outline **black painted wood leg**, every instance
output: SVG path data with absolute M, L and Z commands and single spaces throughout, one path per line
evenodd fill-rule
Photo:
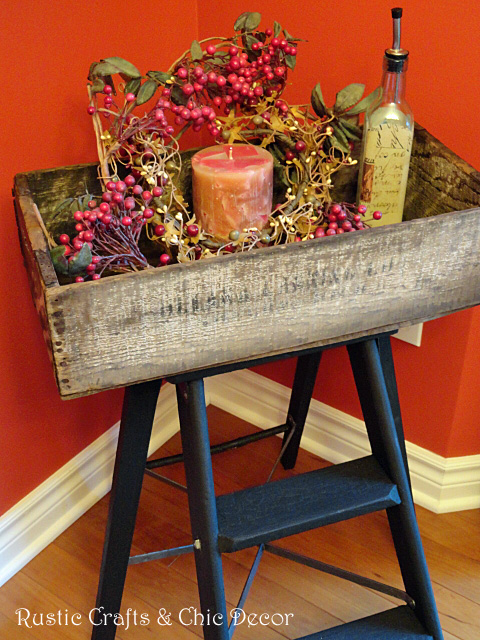
M 408 462 L 405 444 L 405 439 L 396 379 L 394 363 L 391 342 L 391 336 L 388 335 L 377 338 L 377 343 L 385 381 L 399 442 L 405 466 L 408 472 Z M 410 484 L 410 476 L 408 473 L 409 482 Z
M 294 428 L 295 430 L 281 459 L 282 464 L 285 469 L 290 469 L 294 468 L 296 461 L 315 383 L 322 354 L 322 350 L 316 352 L 298 357 L 294 380 L 287 417 L 287 422 L 289 429 L 285 432 L 283 441 L 284 445 Z
M 373 454 L 397 487 L 402 503 L 387 510 L 390 527 L 406 591 L 415 601 L 415 614 L 435 640 L 443 640 L 442 632 L 417 522 L 410 487 L 407 467 L 404 460 L 404 452 L 399 441 L 399 436 L 392 411 L 391 400 L 392 392 L 388 392 L 382 366 L 386 362 L 381 360 L 377 341 L 371 340 L 349 345 L 348 350 L 352 368 L 372 449 Z
M 210 612 L 210 624 L 203 626 L 204 640 L 228 640 L 229 636 L 221 556 L 218 545 L 218 524 L 209 439 L 203 379 L 176 384 L 176 386 L 187 486 L 191 527 L 195 550 L 194 550 L 201 610 L 204 615 Z
M 114 616 L 120 609 L 138 506 L 142 485 L 150 438 L 161 380 L 154 380 L 125 388 L 124 401 L 117 449 L 110 502 L 97 597 L 92 640 L 113 640 L 117 629 L 113 621 Z

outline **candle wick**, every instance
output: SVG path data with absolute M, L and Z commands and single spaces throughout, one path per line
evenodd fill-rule
M 231 145 L 229 148 L 229 159 L 232 160 L 233 160 L 233 148 Z

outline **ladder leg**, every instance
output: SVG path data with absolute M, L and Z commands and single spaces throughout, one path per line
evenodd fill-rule
M 405 466 L 408 472 L 408 463 L 405 445 L 405 439 L 396 379 L 392 349 L 390 336 L 382 336 L 377 339 L 378 349 L 382 366 L 387 391 L 389 398 L 400 447 Z
M 409 482 L 408 474 L 392 410 L 390 396 L 386 384 L 377 342 L 373 339 L 367 341 L 349 345 L 348 351 L 373 453 L 386 472 L 397 486 L 402 503 L 387 510 L 390 527 L 406 591 L 415 601 L 415 614 L 435 640 L 443 640 L 442 632 L 417 522 Z
M 294 428 L 295 430 L 281 459 L 282 464 L 285 469 L 292 469 L 295 465 L 309 407 L 322 354 L 322 350 L 316 352 L 298 357 L 294 380 L 287 417 L 287 422 L 289 428 L 284 435 L 284 445 Z
M 92 640 L 113 640 L 117 629 L 112 617 L 119 613 L 127 570 L 137 511 L 139 502 L 152 427 L 161 380 L 155 380 L 131 386 L 126 388 L 113 477 L 113 481 L 96 604 Z
M 195 549 L 195 559 L 201 610 L 204 615 L 210 614 L 210 624 L 204 626 L 203 631 L 205 640 L 228 640 L 229 636 L 221 556 L 218 546 L 218 525 L 206 410 L 203 379 L 180 383 L 176 385 L 187 486 L 192 533 Z

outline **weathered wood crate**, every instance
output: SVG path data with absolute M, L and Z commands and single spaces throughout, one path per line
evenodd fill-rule
M 48 230 L 54 227 L 54 207 L 58 202 L 87 188 L 97 192 L 96 165 L 83 165 L 19 174 L 15 178 L 14 196 L 21 243 L 35 304 L 40 316 L 61 396 L 70 398 L 195 369 L 359 337 L 428 320 L 480 303 L 480 208 L 480 174 L 419 126 L 415 135 L 406 205 L 406 219 L 402 224 L 191 263 L 101 279 L 96 282 L 60 286 L 50 260 L 46 239 L 35 210 L 36 205 Z M 340 188 L 348 199 L 354 199 L 356 173 L 345 173 Z

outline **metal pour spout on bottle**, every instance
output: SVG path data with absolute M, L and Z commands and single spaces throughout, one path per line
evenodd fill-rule
M 393 43 L 391 51 L 391 55 L 397 56 L 402 54 L 403 50 L 401 48 L 401 18 L 403 10 L 401 8 L 392 9 L 393 29 Z M 394 94 L 395 102 L 399 101 L 398 100 L 398 82 L 395 82 L 395 87 Z M 407 54 L 408 57 L 408 51 Z
M 367 206 L 366 220 L 373 227 L 402 221 L 414 128 L 413 114 L 405 98 L 405 86 L 409 52 L 401 48 L 401 26 L 402 8 L 393 8 L 392 12 L 393 24 L 393 45 L 384 52 L 383 73 L 380 96 L 366 109 L 357 195 L 357 204 Z M 374 211 L 381 211 L 383 215 L 379 221 L 372 218 Z

